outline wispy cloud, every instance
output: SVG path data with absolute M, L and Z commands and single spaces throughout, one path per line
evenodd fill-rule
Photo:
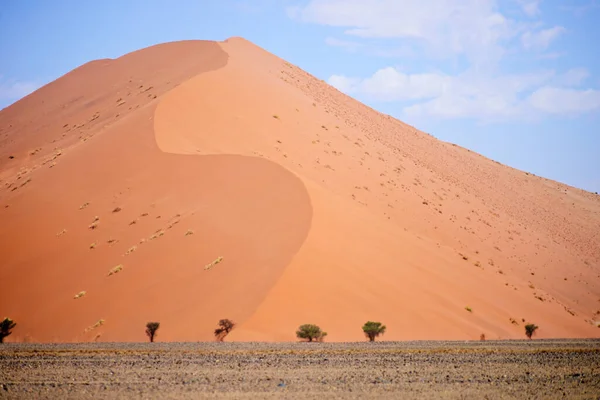
M 564 26 L 549 26 L 541 19 L 542 0 L 511 0 L 519 9 L 520 17 L 511 19 L 503 13 L 496 0 L 406 0 L 401 2 L 385 0 L 311 0 L 305 6 L 293 8 L 289 15 L 298 21 L 340 28 L 343 39 L 326 39 L 327 44 L 368 55 L 383 56 L 377 52 L 383 42 L 388 42 L 387 49 L 408 49 L 419 57 L 421 67 L 429 61 L 428 71 L 407 73 L 391 66 L 380 68 L 367 77 L 347 76 L 342 72 L 331 76 L 328 82 L 340 90 L 365 100 L 380 102 L 398 102 L 404 115 L 411 117 L 470 118 L 482 121 L 533 120 L 544 115 L 571 115 L 600 110 L 597 89 L 581 87 L 591 74 L 584 68 L 576 68 L 560 71 L 543 69 L 515 72 L 504 72 L 502 66 L 505 59 L 516 54 L 523 60 L 555 59 L 565 54 L 552 49 L 554 42 L 568 31 Z M 445 60 L 456 60 L 458 56 L 467 61 L 460 73 L 450 73 L 434 66 L 442 66 Z
M 541 0 L 518 0 L 521 6 L 523 11 L 526 15 L 530 17 L 534 17 L 540 14 L 540 6 Z
M 598 0 L 592 0 L 586 2 L 582 4 L 572 4 L 560 5 L 559 8 L 561 10 L 570 12 L 574 14 L 575 16 L 580 17 L 591 11 L 595 9 L 600 9 L 600 4 Z
M 358 95 L 372 101 L 382 102 L 403 101 L 417 101 L 417 103 L 404 107 L 402 112 L 409 117 L 474 118 L 485 121 L 534 119 L 544 114 L 567 115 L 600 110 L 600 91 L 574 88 L 583 83 L 590 73 L 582 68 L 571 69 L 561 75 L 549 69 L 526 74 L 506 74 L 493 77 L 479 75 L 471 70 L 455 76 L 437 73 L 406 74 L 390 66 L 379 70 L 370 77 L 364 79 L 335 75 L 328 80 L 329 84 L 350 95 Z
M 521 37 L 522 43 L 525 49 L 537 49 L 544 50 L 548 48 L 550 44 L 562 34 L 566 32 L 565 28 L 561 26 L 557 26 L 550 28 L 546 29 L 535 32 L 529 31 L 525 32 Z
M 349 41 L 337 39 L 333 37 L 327 37 L 325 40 L 326 44 L 331 45 L 329 46 L 339 47 L 343 48 L 351 52 L 354 52 L 360 48 L 363 47 L 363 44 L 353 41 Z
M 14 80 L 14 79 L 9 80 L 5 79 L 0 74 L 0 107 L 8 106 L 10 104 L 26 96 L 34 91 L 40 87 L 39 83 L 31 82 Z
M 373 0 L 368 2 L 361 0 L 312 0 L 304 7 L 291 9 L 289 15 L 298 20 L 305 22 L 344 28 L 344 34 L 357 38 L 400 39 L 408 39 L 418 41 L 423 46 L 427 47 L 430 53 L 450 57 L 460 54 L 472 59 L 480 60 L 494 56 L 499 57 L 503 50 L 500 44 L 518 34 L 518 28 L 497 11 L 494 0 L 464 0 L 460 1 L 436 0 L 406 0 L 401 2 L 385 0 Z
M 600 110 L 600 91 L 591 89 L 583 90 L 579 90 L 549 86 L 545 86 L 535 91 L 528 99 L 529 103 L 536 109 L 549 114 L 566 115 L 578 115 L 585 112 Z

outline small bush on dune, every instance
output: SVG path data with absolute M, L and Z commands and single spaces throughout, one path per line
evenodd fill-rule
M 296 335 L 298 338 L 307 340 L 309 342 L 316 341 L 321 342 L 327 334 L 327 332 L 323 332 L 319 326 L 312 324 L 302 324 L 296 333 Z
M 219 328 L 215 329 L 214 334 L 217 340 L 219 341 L 223 341 L 226 336 L 232 331 L 235 326 L 234 322 L 228 319 L 221 319 L 218 324 Z
M 386 326 L 379 322 L 368 321 L 363 325 L 362 329 L 365 335 L 371 342 L 375 341 L 375 338 L 379 336 L 384 334 L 386 330 Z
M 9 336 L 12 332 L 11 331 L 16 325 L 16 323 L 11 319 L 7 317 L 6 316 L 2 322 L 0 322 L 0 343 L 3 343 L 5 337 Z
M 146 335 L 150 338 L 150 342 L 154 342 L 154 339 L 156 335 L 157 330 L 159 329 L 160 323 L 158 322 L 148 322 L 146 325 Z

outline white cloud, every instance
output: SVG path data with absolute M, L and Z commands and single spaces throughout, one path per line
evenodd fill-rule
M 442 94 L 447 86 L 451 83 L 451 78 L 442 74 L 434 73 L 408 74 L 403 73 L 392 67 L 388 67 L 379 70 L 369 77 L 364 80 L 337 75 L 332 76 L 327 82 L 345 93 L 356 93 L 364 95 L 370 99 L 381 101 L 392 101 L 430 98 L 438 96 Z
M 337 27 L 346 28 L 345 34 L 359 38 L 382 38 L 409 39 L 418 41 L 428 48 L 431 54 L 450 56 L 462 54 L 474 60 L 500 57 L 503 51 L 501 42 L 518 35 L 518 28 L 497 11 L 495 0 L 406 0 L 401 2 L 393 0 L 312 0 L 304 7 L 291 9 L 288 14 L 294 18 L 306 22 Z
M 549 87 L 542 87 L 534 92 L 528 99 L 529 103 L 535 108 L 543 112 L 551 114 L 567 115 L 571 115 L 600 110 L 600 91 L 591 89 L 583 90 L 578 90 L 565 88 Z
M 526 74 L 509 74 L 494 76 L 481 75 L 474 71 L 469 71 L 453 76 L 441 73 L 428 73 L 406 74 L 392 67 L 387 67 L 377 71 L 370 77 L 363 79 L 338 75 L 332 76 L 328 81 L 331 85 L 348 94 L 359 96 L 369 100 L 385 102 L 400 101 L 417 101 L 417 103 L 403 108 L 406 117 L 471 118 L 487 121 L 532 119 L 543 114 L 568 114 L 588 112 L 598 109 L 598 91 L 590 90 L 576 90 L 569 87 L 581 85 L 588 76 L 587 70 L 582 68 L 572 69 L 563 74 L 557 74 L 553 71 L 542 71 Z
M 582 84 L 590 75 L 589 71 L 585 68 L 573 68 L 568 70 L 564 75 L 557 80 L 556 84 L 567 86 L 578 86 Z
M 355 92 L 358 84 L 360 84 L 360 79 L 356 78 L 350 78 L 340 75 L 333 75 L 328 79 L 328 83 L 332 86 L 345 93 L 349 94 Z
M 18 81 L 12 80 L 4 80 L 0 74 L 0 107 L 4 105 L 8 105 L 31 93 L 41 86 L 33 82 Z
M 525 14 L 531 17 L 533 17 L 539 14 L 540 12 L 539 6 L 541 1 L 540 0 L 526 1 L 521 0 L 519 1 L 523 10 Z
M 371 0 L 310 0 L 303 6 L 289 10 L 289 15 L 296 20 L 339 28 L 348 40 L 328 38 L 326 44 L 367 55 L 400 57 L 418 60 L 419 69 L 411 73 L 392 67 L 381 68 L 368 77 L 356 77 L 337 74 L 329 77 L 329 83 L 344 92 L 366 100 L 385 102 L 399 102 L 406 117 L 469 118 L 486 121 L 535 119 L 547 115 L 566 115 L 598 110 L 597 90 L 582 87 L 590 75 L 586 68 L 574 68 L 559 74 L 553 71 L 541 70 L 526 71 L 527 62 L 557 59 L 565 54 L 552 47 L 553 43 L 568 30 L 562 26 L 549 26 L 540 19 L 542 0 Z M 520 20 L 510 19 L 500 6 L 511 2 L 519 8 Z M 515 57 L 520 72 L 507 72 L 502 68 L 511 68 L 510 57 Z M 451 72 L 450 65 L 461 73 Z
M 536 32 L 526 31 L 521 37 L 522 42 L 523 46 L 527 49 L 534 48 L 543 50 L 547 48 L 551 43 L 551 42 L 557 38 L 567 30 L 563 27 L 559 26 L 554 27 Z
M 327 37 L 325 40 L 326 44 L 331 45 L 329 46 L 339 47 L 343 48 L 351 52 L 353 52 L 357 50 L 363 46 L 361 43 L 359 43 L 351 41 L 347 41 L 338 39 L 331 37 Z

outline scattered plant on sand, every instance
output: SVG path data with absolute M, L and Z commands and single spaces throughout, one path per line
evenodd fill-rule
M 466 306 L 465 309 L 466 311 L 471 312 L 472 312 L 472 308 L 468 306 Z
M 484 333 L 483 332 L 480 336 L 480 341 L 485 341 L 486 339 L 486 337 Z
M 150 338 L 150 342 L 154 342 L 154 337 L 155 337 L 157 333 L 156 333 L 159 328 L 160 324 L 159 322 L 148 322 L 146 325 L 146 335 Z
M 110 276 L 119 272 L 123 269 L 123 265 L 121 264 L 113 268 L 109 271 L 108 276 Z
M 0 322 L 0 343 L 3 343 L 5 337 L 9 336 L 12 332 L 11 331 L 16 325 L 16 324 L 13 320 L 6 316 L 2 322 Z
M 222 262 L 223 258 L 224 257 L 220 256 L 212 262 L 206 265 L 205 264 L 204 270 L 209 270 L 221 262 Z
M 302 324 L 296 332 L 296 336 L 301 339 L 305 339 L 309 342 L 315 341 L 319 342 L 323 341 L 324 338 L 327 334 L 327 332 L 323 332 L 319 326 L 312 324 Z
M 376 337 L 384 334 L 386 330 L 386 326 L 379 322 L 368 321 L 363 325 L 362 329 L 365 335 L 369 340 L 370 342 L 374 342 Z
M 74 298 L 74 299 L 78 299 L 84 296 L 85 296 L 86 292 L 87 291 L 81 291 L 75 295 Z
M 525 331 L 526 335 L 530 340 L 532 337 L 532 336 L 538 328 L 538 326 L 532 323 L 525 325 Z
M 218 324 L 219 328 L 215 329 L 214 334 L 218 342 L 219 341 L 223 341 L 226 336 L 233 330 L 235 326 L 234 322 L 228 319 L 221 319 Z
M 100 319 L 93 325 L 88 327 L 83 331 L 86 333 L 100 327 L 104 325 L 105 321 L 104 319 Z

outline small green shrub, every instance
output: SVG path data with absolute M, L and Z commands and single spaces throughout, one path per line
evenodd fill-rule
M 375 338 L 379 336 L 384 334 L 386 330 L 386 326 L 379 322 L 368 321 L 363 325 L 362 329 L 365 335 L 369 340 L 371 342 L 375 341 Z
M 316 341 L 320 342 L 323 341 L 324 337 L 327 336 L 327 332 L 323 332 L 319 326 L 312 324 L 302 324 L 296 332 L 296 336 L 301 339 L 305 339 L 309 342 Z

